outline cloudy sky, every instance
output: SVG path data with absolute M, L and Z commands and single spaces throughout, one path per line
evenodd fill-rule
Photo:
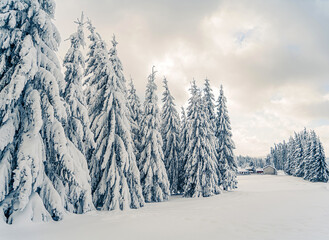
M 76 28 L 73 22 L 83 11 L 93 22 L 98 31 L 109 44 L 114 32 L 117 38 L 119 55 L 123 63 L 126 77 L 132 76 L 140 96 L 143 97 L 147 76 L 154 64 L 158 72 L 159 95 L 162 91 L 161 84 L 163 76 L 167 77 L 170 87 L 179 107 L 185 105 L 188 98 L 189 83 L 194 77 L 201 87 L 206 76 L 210 79 L 217 98 L 219 85 L 223 84 L 226 93 L 236 147 L 236 154 L 255 156 L 265 156 L 274 142 L 279 142 L 305 127 L 315 129 L 319 135 L 329 157 L 329 1 L 321 0 L 267 0 L 236 1 L 202 0 L 120 0 L 57 0 L 56 23 L 61 33 L 62 39 L 66 39 Z M 68 47 L 68 41 L 63 41 L 58 55 L 63 58 Z

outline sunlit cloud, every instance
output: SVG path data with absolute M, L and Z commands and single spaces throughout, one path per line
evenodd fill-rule
M 94 23 L 98 31 L 109 44 L 114 32 L 119 42 L 118 49 L 123 64 L 126 77 L 133 76 L 139 95 L 143 97 L 147 78 L 152 66 L 156 66 L 157 73 L 158 95 L 162 94 L 162 78 L 166 76 L 178 107 L 186 105 L 190 81 L 195 78 L 200 87 L 206 77 L 210 79 L 217 98 L 220 83 L 224 85 L 233 129 L 233 138 L 237 147 L 235 153 L 256 156 L 265 156 L 274 142 L 278 142 L 288 138 L 295 131 L 300 131 L 303 127 L 314 128 L 318 133 L 325 146 L 325 150 L 329 154 L 329 37 L 329 6 L 328 1 L 291 1 L 277 0 L 263 1 L 259 0 L 245 1 L 186 1 L 150 1 L 69 0 L 57 2 L 56 24 L 65 40 L 75 28 L 73 21 L 83 11 Z M 68 47 L 68 42 L 63 42 L 58 55 L 63 56 Z

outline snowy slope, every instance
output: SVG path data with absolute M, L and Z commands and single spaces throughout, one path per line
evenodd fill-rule
M 91 212 L 84 215 L 68 215 L 62 222 L 42 223 L 31 223 L 27 225 L 7 225 L 0 221 L 0 239 L 41 239 L 113 239 L 117 240 L 124 239 L 177 239 L 181 240 L 188 239 L 239 239 L 243 240 L 274 239 L 284 240 L 289 239 L 303 240 L 310 239 L 322 240 L 329 239 L 329 185 L 322 183 L 312 183 L 290 176 L 276 176 L 251 175 L 239 177 L 239 188 L 233 192 L 222 194 L 208 198 L 192 199 L 186 199 L 179 197 L 171 197 L 171 201 L 160 203 L 149 203 L 143 209 L 112 212 Z

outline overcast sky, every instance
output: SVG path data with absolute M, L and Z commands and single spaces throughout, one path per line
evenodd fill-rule
M 233 138 L 236 144 L 236 154 L 255 156 L 265 156 L 273 144 L 289 138 L 294 132 L 302 130 L 304 126 L 316 130 L 324 144 L 327 155 L 329 154 L 329 1 L 321 0 L 280 0 L 255 1 L 175 0 L 160 1 L 154 0 L 57 0 L 56 24 L 64 40 L 77 28 L 73 22 L 83 11 L 91 19 L 98 31 L 109 45 L 113 32 L 117 37 L 119 56 L 123 62 L 126 79 L 131 75 L 134 80 L 139 95 L 143 97 L 147 78 L 153 64 L 158 71 L 157 78 L 159 95 L 162 91 L 162 77 L 166 76 L 178 107 L 187 104 L 189 83 L 194 77 L 198 84 L 202 85 L 205 77 L 209 77 L 217 98 L 219 85 L 223 84 L 225 93 L 228 99 L 228 105 L 233 131 Z M 69 41 L 63 41 L 58 54 L 63 58 L 68 47 Z

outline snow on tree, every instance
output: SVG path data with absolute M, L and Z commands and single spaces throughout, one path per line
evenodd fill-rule
M 313 182 L 328 182 L 328 178 L 329 172 L 326 162 L 325 154 L 323 148 L 323 147 L 319 139 L 316 135 L 314 131 L 312 131 L 309 139 L 308 146 L 308 153 L 307 160 L 305 164 L 305 174 L 304 179 Z
M 123 67 L 121 61 L 118 56 L 117 49 L 116 47 L 118 43 L 115 38 L 115 35 L 113 35 L 112 42 L 112 47 L 109 52 L 111 63 L 112 61 L 112 66 L 114 70 L 117 77 L 122 83 L 122 87 L 125 94 L 126 94 L 126 81 L 123 72 Z
M 177 194 L 179 189 L 179 176 L 180 156 L 180 142 L 179 138 L 180 120 L 178 113 L 175 107 L 174 98 L 171 94 L 168 86 L 168 82 L 166 78 L 164 78 L 163 83 L 164 90 L 163 95 L 163 105 L 161 117 L 162 121 L 161 132 L 162 133 L 163 145 L 164 160 L 170 185 L 170 192 L 173 194 Z
M 143 194 L 146 202 L 160 202 L 169 199 L 170 191 L 170 187 L 164 163 L 164 157 L 162 148 L 163 144 L 160 129 L 160 117 L 159 108 L 157 104 L 158 98 L 156 94 L 157 87 L 155 83 L 155 72 L 153 66 L 151 75 L 149 75 L 146 89 L 144 107 L 144 113 L 141 125 L 141 150 L 139 162 L 139 167 L 141 175 L 141 181 L 143 189 Z
M 56 54 L 60 39 L 58 32 L 52 21 L 55 10 L 55 4 L 53 0 L 33 1 L 12 0 L 0 2 L 0 95 L 0 170 L 1 174 L 0 195 L 0 207 L 3 219 L 10 223 L 26 219 L 46 221 L 50 219 L 59 220 L 63 218 L 65 210 L 76 213 L 82 213 L 93 209 L 87 165 L 80 151 L 66 137 L 63 126 L 67 119 L 64 103 L 59 96 L 64 91 L 65 83 Z
M 316 144 L 314 144 L 314 141 L 316 141 L 315 132 L 307 132 L 307 138 L 305 139 L 304 146 L 303 158 L 304 166 L 304 173 L 303 178 L 306 180 L 308 180 L 309 176 L 312 174 L 310 170 L 310 165 L 312 162 L 316 153 L 315 154 L 316 148 Z
M 214 131 L 215 131 L 215 125 L 216 127 L 215 118 L 216 117 L 215 110 L 215 101 L 214 94 L 211 92 L 213 91 L 211 88 L 209 79 L 206 78 L 205 81 L 203 92 L 204 92 L 203 97 L 204 102 L 205 102 L 207 114 L 211 122 L 212 126 L 211 126 Z
M 184 169 L 185 174 L 184 189 L 184 197 L 208 197 L 220 193 L 218 174 L 218 170 L 215 147 L 212 142 L 212 137 L 211 124 L 209 121 L 205 104 L 201 96 L 201 92 L 197 87 L 194 80 L 190 89 L 191 93 L 191 96 L 189 100 L 188 113 L 188 132 L 187 145 L 185 151 L 185 155 L 186 161 Z
M 309 131 L 304 128 L 303 132 L 295 133 L 294 138 L 290 137 L 288 144 L 284 142 L 280 144 L 276 144 L 274 148 L 272 148 L 270 156 L 276 158 L 278 163 L 282 160 L 284 164 L 286 173 L 298 177 L 302 177 L 306 180 L 314 182 L 328 182 L 328 175 L 329 171 L 325 159 L 325 154 L 321 143 L 318 137 L 314 131 Z
M 132 137 L 134 142 L 136 158 L 138 162 L 140 150 L 140 143 L 141 139 L 140 134 L 140 126 L 142 118 L 142 112 L 141 103 L 136 91 L 135 87 L 133 83 L 133 82 L 132 78 L 129 85 L 127 100 L 128 99 L 129 106 L 130 111 L 131 121 Z
M 180 138 L 180 159 L 178 169 L 179 167 L 178 184 L 178 190 L 181 194 L 183 192 L 184 188 L 185 175 L 184 170 L 185 165 L 186 161 L 185 156 L 185 152 L 187 145 L 188 140 L 188 136 L 187 132 L 188 132 L 187 118 L 184 107 L 182 107 L 181 114 L 181 122 L 179 140 Z
M 84 74 L 86 78 L 84 83 L 85 87 L 86 104 L 89 106 L 95 101 L 95 91 L 94 86 L 91 86 L 91 82 L 94 81 L 94 76 L 95 78 L 94 71 L 98 68 L 97 64 L 99 64 L 96 60 L 95 52 L 97 48 L 97 45 L 100 39 L 100 35 L 96 33 L 95 28 L 90 20 L 88 18 L 87 25 L 87 29 L 88 29 L 90 33 L 88 37 L 90 44 L 88 48 L 87 57 L 85 66 L 85 70 Z
M 137 113 L 132 111 L 139 111 L 136 109 L 132 110 L 129 98 L 130 93 L 127 91 L 126 86 L 126 80 L 123 73 L 123 68 L 122 63 L 118 56 L 117 48 L 116 47 L 118 43 L 115 38 L 115 35 L 113 35 L 112 44 L 113 45 L 109 52 L 111 62 L 117 78 L 121 80 L 123 89 L 124 95 L 127 99 L 126 104 L 127 104 L 128 112 L 127 116 L 130 122 L 134 146 L 133 146 L 136 159 L 138 159 L 139 153 L 138 148 L 139 150 L 139 145 L 138 138 L 137 133 L 138 135 L 139 126 L 135 125 L 141 123 L 135 121 L 138 120 L 133 118 L 136 117 Z M 134 91 L 135 96 L 131 96 L 137 101 L 135 108 L 140 108 L 140 103 L 136 93 L 136 89 L 132 89 L 130 90 Z
M 94 61 L 94 69 L 92 73 L 89 77 L 88 83 L 93 90 L 94 99 L 90 109 L 91 129 L 95 137 L 96 146 L 91 159 L 90 169 L 92 180 L 93 199 L 96 207 L 102 210 L 110 210 L 142 207 L 144 203 L 140 181 L 140 176 L 136 162 L 131 134 L 130 123 L 128 117 L 130 113 L 127 107 L 125 95 L 125 82 L 116 74 L 105 43 L 99 36 L 92 48 Z M 113 48 L 117 43 L 113 38 Z
M 304 131 L 301 133 L 299 135 L 296 142 L 295 156 L 296 162 L 297 163 L 296 166 L 295 176 L 300 177 L 304 177 L 305 175 L 305 166 L 307 158 L 307 152 L 306 145 L 307 133 L 305 128 Z
M 85 65 L 85 61 L 80 48 L 85 46 L 84 33 L 83 29 L 84 21 L 84 17 L 82 13 L 81 19 L 79 19 L 75 22 L 78 26 L 77 32 L 76 32 L 70 36 L 71 46 L 64 59 L 64 66 L 66 69 L 64 78 L 67 84 L 63 96 L 67 104 L 67 113 L 68 117 L 66 127 L 66 132 L 68 137 L 77 148 L 89 159 L 92 150 L 95 145 L 94 137 L 89 127 L 90 124 L 89 119 L 85 96 L 82 87 L 83 69 Z
M 267 167 L 268 166 L 274 166 L 273 163 L 272 157 L 271 154 L 268 154 L 266 157 L 265 162 Z
M 295 160 L 293 154 L 295 150 L 294 151 L 295 143 L 293 137 L 290 137 L 287 148 L 287 158 L 285 164 L 285 169 L 284 167 L 285 172 L 289 175 L 292 175 L 295 167 Z
M 317 150 L 313 161 L 310 165 L 311 172 L 313 172 L 312 176 L 310 176 L 308 180 L 312 182 L 328 182 L 329 176 L 329 172 L 328 167 L 326 161 L 325 153 L 323 147 L 323 146 L 319 138 L 317 138 Z
M 231 126 L 230 120 L 226 104 L 227 100 L 224 94 L 223 88 L 221 84 L 219 99 L 218 97 L 218 104 L 217 115 L 215 120 L 216 122 L 216 126 L 215 135 L 217 139 L 217 146 L 218 162 L 219 168 L 221 175 L 220 183 L 222 184 L 224 190 L 227 190 L 237 188 L 237 180 L 236 178 L 237 166 L 233 152 L 235 146 L 232 139 Z

